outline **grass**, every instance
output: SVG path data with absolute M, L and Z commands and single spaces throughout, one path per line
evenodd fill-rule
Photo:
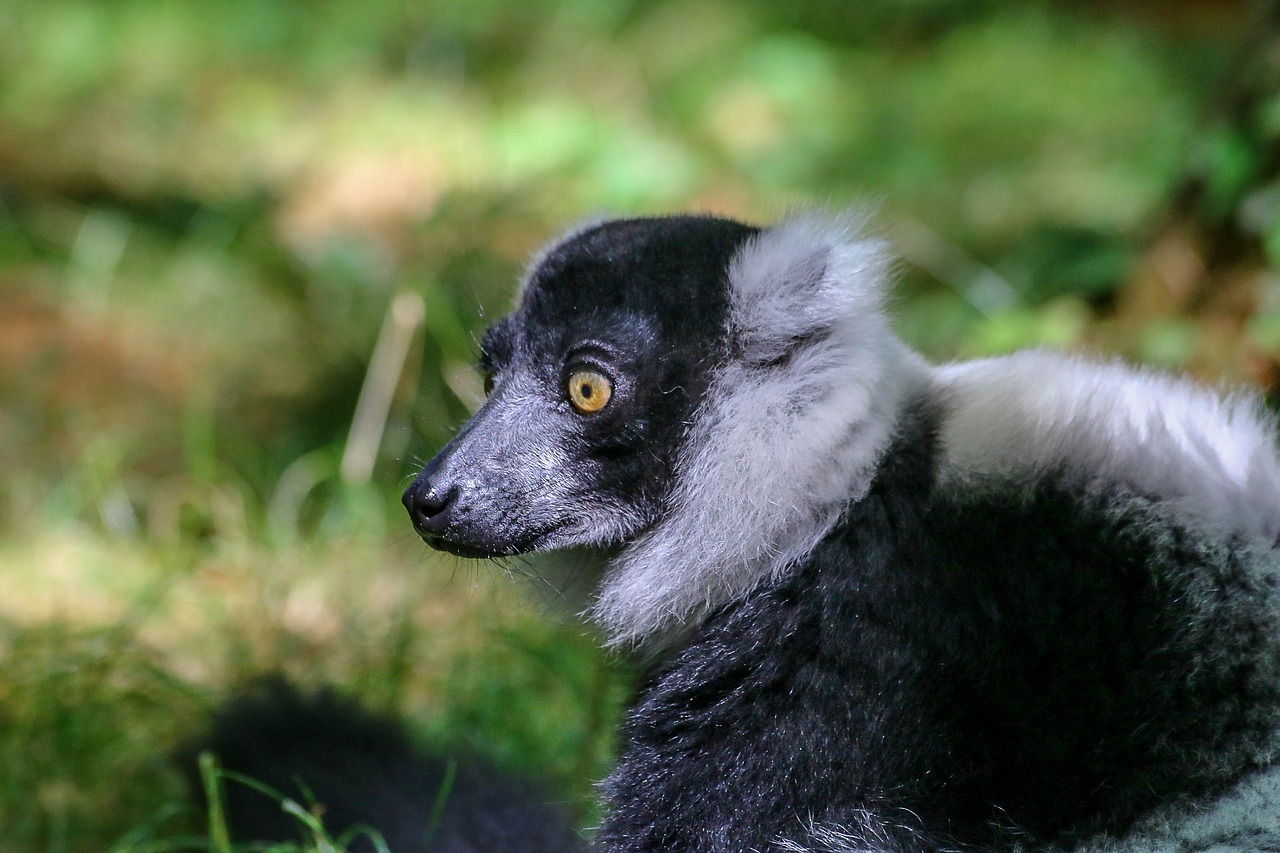
M 272 849 L 281 853 L 296 851 L 314 851 L 318 853 L 336 853 L 344 850 L 361 838 L 366 839 L 377 853 L 391 853 L 385 841 L 376 830 L 361 826 L 351 827 L 335 838 L 324 825 L 322 811 L 313 803 L 303 804 L 252 778 L 219 768 L 216 756 L 206 752 L 199 755 L 199 772 L 207 805 L 208 849 L 213 853 L 232 853 L 240 847 L 232 839 L 227 823 L 223 790 L 226 784 L 243 785 L 280 804 L 281 810 L 294 819 L 304 840 L 299 843 L 272 844 Z M 430 838 L 449 793 L 451 776 L 445 779 L 432 810 L 424 819 L 424 837 Z
M 412 533 L 397 499 L 416 462 L 404 450 L 435 446 L 467 412 L 459 397 L 476 377 L 463 368 L 442 383 L 438 364 L 469 361 L 470 331 L 452 303 L 429 288 L 429 337 L 418 327 L 400 340 L 389 365 L 369 371 L 350 352 L 374 350 L 381 318 L 337 280 L 321 281 L 300 301 L 272 253 L 210 245 L 207 226 L 195 222 L 178 241 L 148 223 L 117 232 L 109 264 L 86 261 L 102 238 L 101 213 L 55 201 L 34 201 L 20 227 L 42 250 L 4 273 L 15 288 L 0 288 L 0 459 L 7 471 L 0 494 L 0 765 L 0 830 L 7 849 L 38 851 L 153 849 L 200 840 L 202 821 L 168 755 L 239 682 L 276 670 L 307 686 L 331 682 L 381 709 L 405 714 L 426 743 L 489 755 L 501 765 L 543 776 L 590 822 L 593 782 L 604 774 L 626 679 L 607 665 L 583 627 L 548 620 L 499 569 L 432 554 Z M 379 370 L 383 388 L 349 432 L 360 386 Z M 344 451 L 372 434 L 372 456 L 344 472 Z M 88 267 L 99 269 L 97 289 L 66 284 Z M 203 291 L 226 274 L 242 281 L 240 291 Z M 247 235 L 264 226 L 258 212 L 236 226 Z
M 377 708 L 406 714 L 424 741 L 445 749 L 473 747 L 507 767 L 543 776 L 587 817 L 591 811 L 591 782 L 605 771 L 626 679 L 606 665 L 583 628 L 551 622 L 491 568 L 431 555 L 410 535 L 385 539 L 355 530 L 334 530 L 284 549 L 221 533 L 195 546 L 174 549 L 73 527 L 0 548 L 0 653 L 7 663 L 0 675 L 0 763 L 11 769 L 0 777 L 0 821 L 11 849 L 66 851 L 153 849 L 195 835 L 200 825 L 168 756 L 234 684 L 276 670 L 305 685 L 335 683 Z

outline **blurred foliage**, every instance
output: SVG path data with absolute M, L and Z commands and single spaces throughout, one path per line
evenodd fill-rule
M 475 740 L 507 765 L 539 769 L 589 813 L 589 786 L 607 766 L 609 733 L 628 682 L 578 628 L 552 624 L 459 563 L 422 553 L 395 505 L 406 476 L 447 437 L 477 397 L 473 342 L 486 321 L 505 310 L 527 255 L 566 224 L 593 214 L 699 209 L 767 222 L 795 204 L 878 203 L 883 231 L 903 257 L 898 329 L 933 357 L 985 355 L 1033 345 L 1090 348 L 1274 390 L 1280 386 L 1280 118 L 1274 5 L 1186 0 L 1106 3 L 994 0 L 744 0 L 569 0 L 413 2 L 406 0 L 7 0 L 0 14 L 0 490 L 0 758 L 15 771 L 0 782 L 0 831 L 9 850 L 140 849 L 183 833 L 181 792 L 163 756 L 229 683 L 277 667 L 308 683 L 336 680 L 385 707 L 413 713 L 426 740 Z M 423 328 L 401 339 L 402 361 L 376 377 L 369 365 L 398 293 L 422 299 Z M 376 378 L 390 382 L 384 423 L 349 439 L 358 394 Z M 351 466 L 353 444 L 373 438 L 373 470 Z

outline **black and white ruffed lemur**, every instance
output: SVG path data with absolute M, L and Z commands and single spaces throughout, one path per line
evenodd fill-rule
M 1280 749 L 1280 472 L 1274 430 L 1254 399 L 1217 395 L 1174 379 L 1040 352 L 935 367 L 893 335 L 885 311 L 889 256 L 859 218 L 797 215 L 767 230 L 706 216 L 609 221 L 572 231 L 536 257 L 515 310 L 483 338 L 482 365 L 492 389 L 484 406 L 419 476 L 404 497 L 416 529 L 431 546 L 480 558 L 569 548 L 597 553 L 602 571 L 587 612 L 617 647 L 640 647 L 658 659 L 624 727 L 624 750 L 604 789 L 609 809 L 595 843 L 603 851 L 903 851 L 1083 843 L 1105 834 L 1227 844 L 1266 834 L 1280 842 L 1280 780 L 1265 771 Z
M 890 257 L 859 215 L 798 214 L 769 229 L 701 215 L 607 221 L 571 231 L 535 258 L 514 312 L 491 328 L 481 345 L 489 399 L 409 487 L 404 499 L 417 531 L 431 546 L 473 558 L 562 550 L 558 575 L 591 590 L 584 610 L 616 648 L 638 650 L 652 665 L 624 725 L 621 757 L 602 788 L 608 809 L 593 846 L 609 853 L 829 853 L 982 850 L 1162 851 L 1280 849 L 1280 656 L 1280 468 L 1273 425 L 1256 400 L 1121 366 L 1038 352 L 946 365 L 930 365 L 893 335 L 885 309 Z

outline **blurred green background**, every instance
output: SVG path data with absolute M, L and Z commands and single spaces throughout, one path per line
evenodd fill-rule
M 418 464 L 447 439 L 479 394 L 472 363 L 479 329 L 508 306 L 525 258 L 564 226 L 588 215 L 703 210 L 767 223 L 795 205 L 879 204 L 880 226 L 902 256 L 898 329 L 932 358 L 973 357 L 1037 344 L 1103 352 L 1274 392 L 1280 380 L 1280 107 L 1275 6 L 1240 2 L 1050 2 L 1046 0 L 560 0 L 424 2 L 401 0 L 0 0 L 0 847 L 22 851 L 206 849 L 200 822 L 166 756 L 236 682 L 277 669 L 306 684 L 335 683 L 377 707 L 408 715 L 423 742 L 477 748 L 510 768 L 537 771 L 590 824 L 593 782 L 609 767 L 612 727 L 629 688 L 627 667 L 599 656 L 587 628 L 548 618 L 496 568 L 428 554 L 404 521 L 397 497 Z

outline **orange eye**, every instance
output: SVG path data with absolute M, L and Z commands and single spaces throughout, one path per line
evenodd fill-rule
M 568 397 L 575 410 L 583 414 L 591 414 L 601 411 L 609 402 L 613 391 L 611 381 L 601 373 L 591 370 L 577 370 L 568 379 Z

